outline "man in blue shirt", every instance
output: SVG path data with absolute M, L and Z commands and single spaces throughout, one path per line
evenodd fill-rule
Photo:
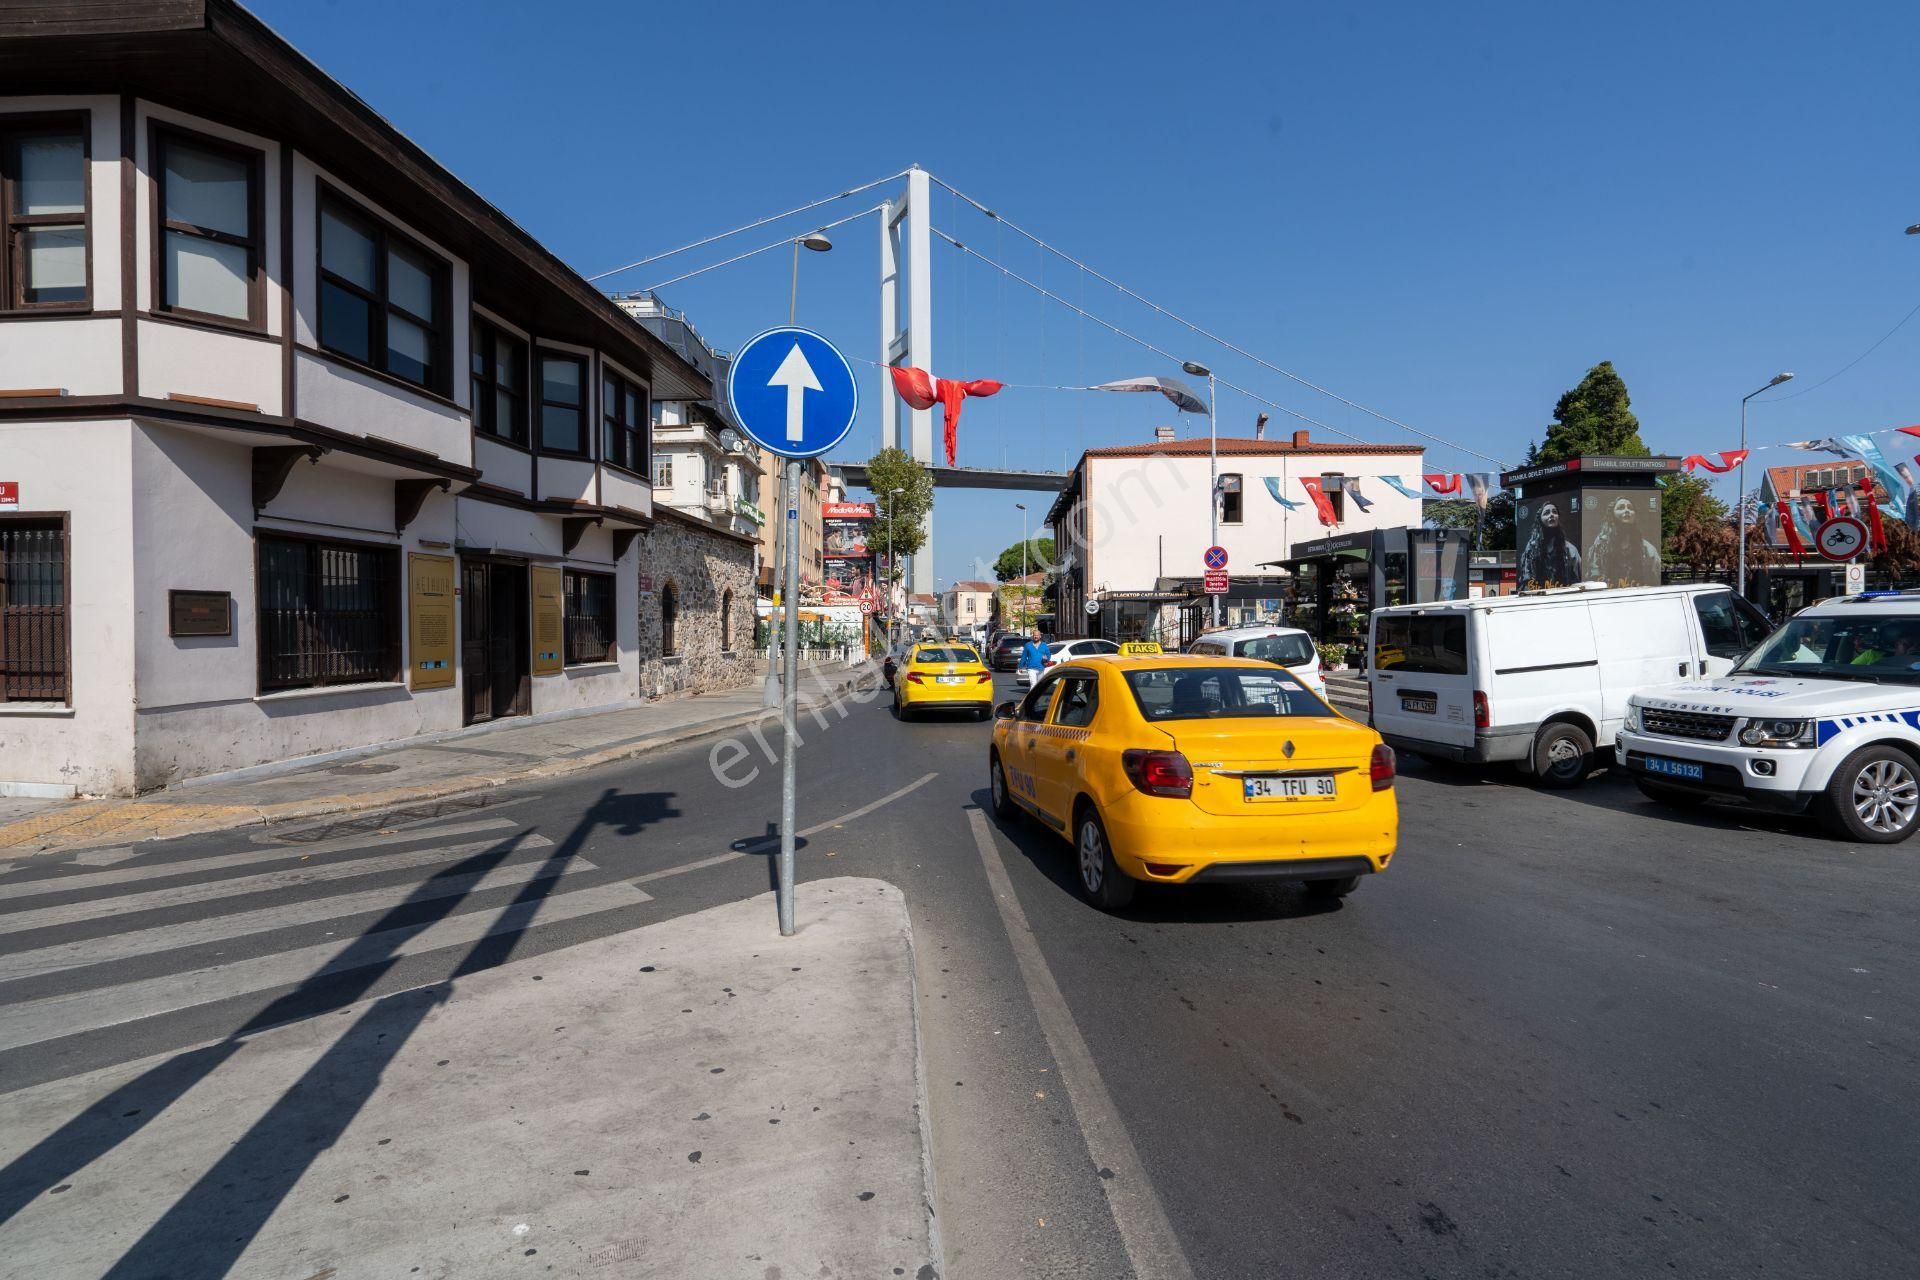
M 1033 683 L 1044 669 L 1049 652 L 1048 647 L 1042 642 L 1040 630 L 1036 627 L 1031 631 L 1029 641 L 1023 646 L 1018 663 L 1019 671 L 1032 673 L 1023 681 L 1028 684 Z

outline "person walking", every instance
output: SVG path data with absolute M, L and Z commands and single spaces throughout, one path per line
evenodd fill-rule
M 1036 682 L 1044 669 L 1049 652 L 1042 640 L 1040 628 L 1036 627 L 1031 630 L 1029 639 L 1022 649 L 1018 663 L 1020 682 L 1030 687 Z

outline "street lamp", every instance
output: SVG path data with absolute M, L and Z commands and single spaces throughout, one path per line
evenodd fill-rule
M 1206 377 L 1208 386 L 1209 449 L 1210 481 L 1209 485 L 1210 547 L 1218 544 L 1218 528 L 1219 498 L 1218 494 L 1216 388 L 1214 375 L 1210 368 L 1194 361 L 1186 361 L 1182 366 L 1184 372 L 1194 377 Z M 1220 596 L 1216 594 L 1210 596 L 1210 610 L 1211 624 L 1216 627 L 1220 624 Z
M 826 253 L 834 247 L 831 241 L 821 230 L 793 238 L 793 259 L 790 296 L 789 325 L 796 323 L 799 251 L 803 247 L 815 252 Z
M 894 522 L 897 512 L 897 496 L 904 492 L 904 488 L 896 487 L 887 491 L 888 520 L 887 533 L 888 538 L 887 569 L 888 576 L 887 595 L 888 610 L 887 645 L 890 652 L 894 645 L 894 623 L 896 611 L 894 607 L 894 580 L 897 575 L 893 551 L 893 538 Z
M 1764 386 L 1744 397 L 1741 402 L 1741 419 L 1740 448 L 1742 453 L 1738 474 L 1738 528 L 1736 588 L 1742 595 L 1746 595 L 1746 542 L 1748 523 L 1748 509 L 1744 479 L 1745 459 L 1747 444 L 1747 404 L 1755 396 L 1793 379 L 1795 375 L 1791 372 L 1782 372 L 1777 374 Z
M 1904 234 L 1911 235 L 1920 235 L 1920 222 L 1907 227 Z
M 1016 508 L 1022 512 L 1023 526 L 1022 551 L 1022 571 L 1019 585 L 1020 589 L 1021 611 L 1022 618 L 1020 626 L 1024 629 L 1027 598 L 1027 585 L 1024 581 L 1029 572 L 1029 521 L 1027 503 L 1015 503 Z

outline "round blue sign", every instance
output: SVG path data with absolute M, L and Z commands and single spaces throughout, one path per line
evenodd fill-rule
M 850 432 L 858 407 L 858 387 L 849 363 L 828 340 L 809 330 L 788 326 L 767 330 L 747 342 L 733 359 L 728 379 L 728 397 L 739 425 L 755 442 L 777 456 L 792 458 L 818 457 L 834 448 Z
M 1222 570 L 1226 568 L 1228 563 L 1228 554 L 1223 547 L 1216 545 L 1207 549 L 1204 555 L 1204 561 L 1207 568 L 1213 570 Z

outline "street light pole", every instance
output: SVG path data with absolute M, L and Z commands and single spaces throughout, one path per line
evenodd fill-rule
M 1022 569 L 1020 587 L 1021 612 L 1022 616 L 1020 623 L 1021 630 L 1025 627 L 1024 619 L 1027 585 L 1024 581 L 1029 572 L 1029 530 L 1028 507 L 1023 503 L 1016 503 L 1015 506 L 1022 512 L 1023 524 L 1022 553 Z
M 1210 522 L 1209 547 L 1218 545 L 1219 496 L 1218 491 L 1216 390 L 1215 377 L 1210 368 L 1189 360 L 1183 364 L 1183 370 L 1191 376 L 1207 378 L 1208 387 L 1209 447 L 1209 510 Z M 1215 593 L 1209 597 L 1211 626 L 1218 627 L 1220 623 L 1220 596 Z
M 1740 447 L 1742 454 L 1738 471 L 1738 528 L 1736 590 L 1742 595 L 1746 595 L 1746 550 L 1748 519 L 1748 508 L 1744 478 L 1747 443 L 1747 405 L 1752 398 L 1795 377 L 1792 372 L 1781 372 L 1773 377 L 1768 384 L 1744 397 L 1741 402 L 1741 416 Z
M 887 645 L 889 652 L 895 646 L 894 627 L 896 612 L 894 606 L 894 580 L 897 576 L 897 568 L 893 552 L 893 538 L 894 524 L 897 514 L 897 498 L 905 489 L 896 487 L 888 490 L 888 540 L 887 571 L 888 575 L 887 596 L 888 610 Z

